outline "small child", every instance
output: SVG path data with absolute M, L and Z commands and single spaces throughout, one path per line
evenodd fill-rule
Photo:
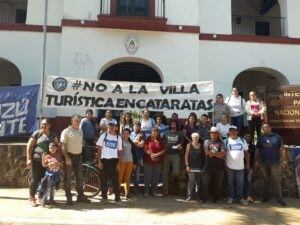
M 244 138 L 248 145 L 248 151 L 250 159 L 249 162 L 250 162 L 250 166 L 249 170 L 247 170 L 245 169 L 244 179 L 244 183 L 243 192 L 244 196 L 248 202 L 249 203 L 253 203 L 254 201 L 252 197 L 252 192 L 251 188 L 252 184 L 252 178 L 253 170 L 255 162 L 255 146 L 253 143 L 252 137 L 250 133 L 251 132 L 245 132 L 244 137 Z
M 55 188 L 59 187 L 61 179 L 60 176 L 60 170 L 62 165 L 60 161 L 57 158 L 57 156 L 58 144 L 53 142 L 49 144 L 49 154 L 43 155 L 42 158 L 42 163 L 43 167 L 47 167 L 47 169 L 44 177 L 41 182 L 41 186 L 40 191 L 43 197 L 41 204 L 44 208 L 46 204 L 55 204 L 54 197 Z

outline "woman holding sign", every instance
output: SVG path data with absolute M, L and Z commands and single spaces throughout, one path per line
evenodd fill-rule
M 49 153 L 49 143 L 54 142 L 58 144 L 58 140 L 56 134 L 50 130 L 51 124 L 49 119 L 42 119 L 40 129 L 34 132 L 30 138 L 27 144 L 26 154 L 27 156 L 27 165 L 31 170 L 31 176 L 29 196 L 29 201 L 31 206 L 36 206 L 36 202 L 35 195 L 38 186 L 41 180 L 45 174 L 45 169 L 42 165 L 42 155 Z M 39 200 L 43 199 L 42 198 L 43 193 L 39 193 Z

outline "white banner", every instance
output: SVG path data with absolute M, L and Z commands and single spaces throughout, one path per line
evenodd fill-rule
M 44 107 L 66 107 L 100 109 L 125 110 L 142 110 L 146 108 L 152 111 L 195 111 L 205 113 L 213 110 L 214 85 L 213 81 L 197 82 L 178 84 L 179 83 L 172 84 L 125 82 L 97 80 L 92 80 L 76 78 L 48 76 L 45 88 L 45 92 L 43 104 Z

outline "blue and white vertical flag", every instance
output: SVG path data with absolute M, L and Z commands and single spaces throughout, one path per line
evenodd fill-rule
M 39 85 L 31 85 L 29 86 L 7 87 L 0 88 L 0 121 L 1 125 L 0 134 L 1 137 L 11 136 L 18 136 L 31 133 L 34 131 L 37 120 L 36 119 L 36 113 L 37 101 L 39 90 Z

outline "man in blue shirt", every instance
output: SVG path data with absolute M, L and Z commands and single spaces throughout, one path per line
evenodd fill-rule
M 287 206 L 283 199 L 281 185 L 281 181 L 280 164 L 283 171 L 286 167 L 286 151 L 285 151 L 282 139 L 278 134 L 272 132 L 271 127 L 268 123 L 264 123 L 262 127 L 264 132 L 262 136 L 260 136 L 257 142 L 256 151 L 256 166 L 260 166 L 262 171 L 263 176 L 265 181 L 263 193 L 263 198 L 262 202 L 266 202 L 270 200 L 271 182 L 271 177 L 273 177 L 274 182 L 274 186 L 277 199 L 277 203 L 283 206 Z
M 82 154 L 83 162 L 86 162 L 93 161 L 95 153 L 96 153 L 95 144 L 97 134 L 96 133 L 96 129 L 95 122 L 93 118 L 93 112 L 91 109 L 87 109 L 86 112 L 86 118 L 82 119 L 79 128 L 82 130 L 83 134 L 83 150 Z

